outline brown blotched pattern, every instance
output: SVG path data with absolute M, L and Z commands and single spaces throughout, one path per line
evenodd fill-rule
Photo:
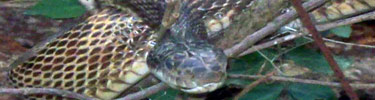
M 317 9 L 312 12 L 313 17 L 318 23 L 322 23 L 334 20 L 337 20 L 344 17 L 348 17 L 356 14 L 366 12 L 375 9 L 375 0 L 332 0 L 332 2 L 330 2 L 324 5 L 324 6 Z
M 147 26 L 142 24 L 140 19 L 135 17 L 128 12 L 111 9 L 105 9 L 90 17 L 85 21 L 53 40 L 49 42 L 41 49 L 37 52 L 37 56 L 32 57 L 22 64 L 17 66 L 10 71 L 9 79 L 14 87 L 45 87 L 62 89 L 72 91 L 92 97 L 103 99 L 113 99 L 129 87 L 137 82 L 149 73 L 145 60 L 147 53 L 151 48 L 150 42 L 153 42 L 153 37 Z M 61 97 L 49 95 L 31 95 L 30 98 L 39 99 L 62 99 Z

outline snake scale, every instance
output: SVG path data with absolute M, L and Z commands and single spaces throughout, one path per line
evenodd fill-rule
M 212 0 L 208 2 L 204 0 L 184 0 L 181 4 L 184 9 L 191 9 L 182 11 L 181 18 L 168 32 L 165 43 L 158 43 L 167 45 L 156 46 L 155 52 L 161 52 L 165 54 L 155 55 L 149 58 L 159 62 L 152 62 L 153 67 L 148 66 L 146 59 L 150 50 L 154 47 L 153 43 L 155 38 L 154 29 L 150 27 L 161 22 L 159 16 L 144 16 L 143 13 L 138 14 L 132 10 L 144 10 L 148 11 L 163 10 L 164 1 L 150 0 L 140 0 L 139 2 L 135 1 L 128 2 L 123 5 L 136 4 L 139 8 L 120 9 L 109 7 L 105 8 L 71 29 L 40 47 L 41 48 L 36 54 L 19 65 L 14 67 L 9 73 L 9 80 L 14 87 L 46 87 L 62 89 L 101 99 L 114 99 L 127 89 L 136 83 L 151 72 L 161 80 L 178 89 L 191 93 L 196 93 L 209 92 L 221 86 L 225 78 L 226 60 L 224 53 L 220 50 L 193 35 L 204 33 L 203 23 L 198 19 L 204 16 L 205 11 L 198 11 L 197 8 L 208 7 L 218 1 Z M 31 99 L 64 99 L 59 96 L 38 94 L 27 96 Z M 225 4 L 232 5 L 233 0 L 224 0 L 219 4 Z M 175 44 L 182 48 L 171 48 Z M 155 21 L 147 22 L 147 20 L 157 20 Z M 155 5 L 157 9 L 151 8 Z M 235 2 L 237 5 L 241 2 Z M 175 40 L 179 40 L 178 44 Z M 192 14 L 194 17 L 190 18 Z M 171 75 L 164 75 L 167 73 Z
M 149 73 L 145 57 L 148 49 L 150 49 L 148 42 L 152 40 L 152 34 L 148 34 L 150 29 L 146 26 L 139 24 L 142 21 L 129 14 L 131 13 L 112 9 L 106 9 L 88 18 L 87 20 L 76 26 L 67 32 L 46 44 L 43 49 L 37 52 L 37 56 L 32 57 L 22 64 L 10 71 L 10 79 L 16 87 L 50 87 L 68 90 L 94 97 L 104 99 L 109 99 L 113 98 L 142 78 Z M 34 95 L 30 97 L 49 99 L 62 99 L 57 96 L 48 95 Z
M 373 0 L 332 0 L 332 2 L 329 2 L 324 5 L 316 10 L 314 10 L 311 14 L 316 23 L 323 23 L 333 21 L 344 18 L 353 16 L 354 15 L 370 11 L 375 9 L 375 1 Z
M 204 38 L 216 34 L 221 30 L 229 26 L 231 22 L 231 18 L 242 8 L 249 6 L 252 0 L 182 0 L 181 7 L 180 16 L 168 31 L 163 40 L 155 45 L 156 38 L 155 31 L 162 21 L 164 12 L 167 4 L 164 0 L 137 0 L 131 1 L 111 0 L 111 7 L 106 7 L 99 11 L 68 31 L 49 41 L 38 50 L 35 55 L 29 58 L 19 65 L 13 66 L 14 67 L 9 73 L 9 80 L 12 86 L 17 87 L 46 87 L 62 89 L 101 99 L 114 99 L 144 77 L 151 73 L 170 86 L 185 92 L 192 93 L 200 93 L 212 91 L 220 87 L 225 79 L 226 62 L 226 58 L 222 51 L 214 46 L 206 42 Z M 338 16 L 342 16 L 352 14 L 352 10 L 359 10 L 362 11 L 374 8 L 375 4 L 372 0 L 338 0 L 336 6 L 332 6 L 324 7 L 331 10 L 316 10 L 314 19 L 334 19 L 330 13 L 336 11 Z M 59 96 L 38 94 L 27 96 L 31 99 L 64 99 Z M 351 5 L 351 10 L 342 10 L 340 5 Z M 363 4 L 360 6 L 355 6 L 359 4 Z

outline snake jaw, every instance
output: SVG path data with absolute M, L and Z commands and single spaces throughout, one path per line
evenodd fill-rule
M 202 93 L 211 92 L 222 86 L 224 82 L 220 82 L 218 83 L 209 83 L 202 86 L 193 88 L 185 89 L 181 89 L 181 91 L 188 93 L 197 94 Z
M 179 83 L 175 77 L 168 77 L 170 76 L 160 71 L 155 71 L 153 72 L 157 72 L 153 74 L 159 79 L 162 81 L 168 83 L 166 84 L 173 88 L 178 89 L 186 93 L 195 94 L 197 94 L 211 92 L 219 88 L 223 85 L 226 78 L 226 74 L 225 77 L 221 77 L 221 78 L 218 82 L 214 82 L 208 83 L 201 85 L 198 83 L 197 82 L 198 80 L 187 82 L 186 81 L 181 83 L 180 81 Z M 163 77 L 165 78 L 162 78 Z
M 223 85 L 225 80 L 226 80 L 226 75 L 225 73 L 223 78 L 222 76 L 219 81 L 215 82 L 207 83 L 199 86 L 196 82 L 193 82 L 194 86 L 193 88 L 182 88 L 181 91 L 188 93 L 195 94 L 206 93 L 211 92 L 219 88 Z

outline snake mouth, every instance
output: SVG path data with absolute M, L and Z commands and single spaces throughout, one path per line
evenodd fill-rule
M 171 87 L 177 89 L 186 93 L 194 94 L 198 94 L 211 92 L 221 87 L 224 83 L 226 79 L 226 74 L 214 81 L 208 82 L 203 82 L 202 84 L 202 80 L 191 79 L 187 79 L 181 80 L 177 79 L 177 77 L 172 77 L 167 74 L 169 73 L 162 73 L 158 71 L 155 72 L 157 73 L 153 74 L 159 79 L 164 82 Z
M 217 83 L 210 83 L 200 86 L 193 88 L 182 88 L 181 91 L 188 93 L 196 94 L 203 93 L 211 92 L 222 86 L 224 82 L 221 82 Z

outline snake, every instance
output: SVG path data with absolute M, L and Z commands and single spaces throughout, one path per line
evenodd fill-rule
M 216 48 L 202 39 L 197 35 L 206 33 L 203 22 L 201 19 L 206 13 L 216 9 L 216 5 L 226 5 L 225 6 L 243 4 L 235 0 L 182 0 L 181 4 L 180 19 L 167 30 L 162 42 L 155 44 L 156 38 L 155 30 L 158 24 L 161 24 L 163 13 L 167 5 L 164 0 L 114 1 L 124 7 L 120 9 L 115 6 L 106 7 L 89 17 L 84 21 L 65 32 L 54 37 L 45 43 L 35 47 L 29 56 L 22 60 L 15 62 L 22 62 L 19 64 L 12 64 L 13 68 L 9 72 L 9 81 L 13 87 L 19 88 L 23 87 L 46 88 L 54 88 L 66 90 L 85 95 L 90 97 L 107 100 L 116 98 L 124 92 L 149 74 L 152 74 L 163 82 L 176 89 L 189 93 L 203 93 L 212 91 L 220 87 L 226 78 L 226 74 L 227 58 L 221 49 Z M 38 99 L 57 100 L 66 98 L 59 96 L 40 94 L 27 95 L 27 99 Z
M 242 3 L 243 0 L 182 0 L 181 7 L 180 16 L 174 24 L 168 29 L 160 42 L 155 43 L 157 38 L 156 30 L 162 23 L 167 3 L 163 0 L 137 0 L 131 1 L 111 0 L 110 7 L 106 7 L 91 16 L 71 29 L 36 47 L 37 49 L 25 59 L 20 59 L 19 64 L 12 64 L 12 68 L 9 72 L 9 77 L 8 81 L 16 88 L 29 87 L 44 87 L 62 89 L 85 95 L 91 97 L 101 99 L 112 99 L 117 98 L 125 91 L 151 73 L 160 80 L 173 88 L 189 93 L 202 93 L 214 91 L 221 86 L 226 78 L 226 74 L 227 58 L 222 50 L 207 42 L 204 38 L 217 34 L 231 24 L 231 18 L 244 6 L 248 6 L 251 0 L 248 0 Z M 65 99 L 59 96 L 40 94 L 28 95 L 29 99 Z M 369 7 L 373 7 L 373 1 L 369 0 L 363 0 Z M 236 5 L 242 5 L 237 8 Z

